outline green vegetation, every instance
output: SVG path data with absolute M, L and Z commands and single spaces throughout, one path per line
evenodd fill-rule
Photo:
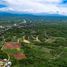
M 67 67 L 67 23 L 65 22 L 66 23 L 62 22 L 63 23 L 59 22 L 55 23 L 54 22 L 46 23 L 45 21 L 41 22 L 43 21 L 35 21 L 31 23 L 27 22 L 29 23 L 25 23 L 26 26 L 28 27 L 22 27 L 24 28 L 20 27 L 20 26 L 24 25 L 24 23 L 21 24 L 23 25 L 19 25 L 19 27 L 13 27 L 10 29 L 4 32 L 5 33 L 1 35 L 0 38 L 0 47 L 2 47 L 6 41 L 7 42 L 11 41 L 14 42 L 18 42 L 18 40 L 21 45 L 21 49 L 20 52 L 24 53 L 25 54 L 27 58 L 26 59 L 18 60 L 14 59 L 16 58 L 11 57 L 11 59 L 9 60 L 11 60 L 13 64 L 12 63 L 12 67 L 23 67 L 21 66 L 26 67 Z M 16 53 L 16 50 L 14 49 L 10 50 L 9 48 L 8 50 L 4 49 L 3 51 L 7 52 L 8 53 Z M 30 42 L 31 43 L 26 43 L 25 44 L 24 39 Z M 34 26 L 30 28 L 30 25 L 34 25 Z
M 6 59 L 4 58 L 8 59 L 8 57 L 7 53 L 0 50 L 0 59 Z

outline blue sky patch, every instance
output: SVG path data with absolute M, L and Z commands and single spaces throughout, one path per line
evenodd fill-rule
M 67 0 L 0 0 L 0 11 L 3 11 L 8 12 L 6 11 L 11 12 L 24 13 L 22 12 L 29 13 L 36 13 L 34 14 L 39 13 L 43 13 L 54 14 L 67 15 Z M 2 8 L 4 9 L 1 9 Z
M 67 0 L 63 0 L 63 4 L 67 4 Z
M 7 7 L 6 5 L 0 4 L 0 8 Z

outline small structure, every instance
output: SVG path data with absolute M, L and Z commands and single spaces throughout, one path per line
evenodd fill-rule
M 5 27 L 1 25 L 0 28 L 5 28 Z
M 0 60 L 0 67 L 3 67 L 4 66 L 4 62 L 1 58 Z
M 13 62 L 11 62 L 6 59 L 0 59 L 0 67 L 11 67 L 12 63 Z
M 15 22 L 14 26 L 18 26 L 17 25 Z

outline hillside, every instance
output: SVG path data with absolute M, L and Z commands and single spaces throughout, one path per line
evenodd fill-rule
M 67 57 L 67 23 L 63 23 L 65 22 L 61 23 L 60 22 L 58 23 L 49 22 L 51 23 L 45 23 L 45 20 L 43 24 L 41 21 L 36 23 L 37 22 L 27 23 L 27 20 L 26 23 L 23 23 L 15 25 L 9 28 L 10 27 L 4 29 L 8 29 L 6 30 L 0 35 L 0 46 L 1 50 L 0 50 L 3 54 L 3 59 L 5 56 L 5 55 L 9 58 L 8 59 L 12 62 L 12 67 L 35 67 L 33 66 L 38 67 L 61 67 L 59 66 L 66 67 L 67 65 L 67 59 L 66 61 Z M 19 43 L 18 46 L 19 48 L 16 47 L 17 43 Z M 6 54 L 5 53 L 6 53 L 9 55 L 7 56 Z M 5 43 L 7 43 L 6 45 L 5 47 Z M 5 52 L 4 54 L 3 52 Z M 2 55 L 1 53 L 0 55 Z M 13 45 L 15 46 L 12 46 Z M 22 58 L 19 58 L 20 57 Z

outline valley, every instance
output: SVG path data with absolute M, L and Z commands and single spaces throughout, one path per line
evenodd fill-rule
M 23 67 L 21 66 L 26 67 L 55 67 L 53 66 L 58 67 L 67 67 L 67 23 L 66 19 L 65 22 L 60 20 L 55 21 L 55 22 L 50 19 L 51 21 L 46 22 L 46 20 L 44 19 L 35 19 L 34 21 L 34 18 L 31 18 L 33 19 L 29 18 L 25 17 L 27 18 L 23 18 L 20 20 L 21 19 L 11 20 L 6 20 L 8 22 L 4 22 L 5 21 L 3 20 L 0 21 L 1 23 L 2 21 L 3 23 L 4 24 L 0 23 L 0 59 L 5 59 L 5 58 L 9 61 L 11 62 L 11 67 Z

